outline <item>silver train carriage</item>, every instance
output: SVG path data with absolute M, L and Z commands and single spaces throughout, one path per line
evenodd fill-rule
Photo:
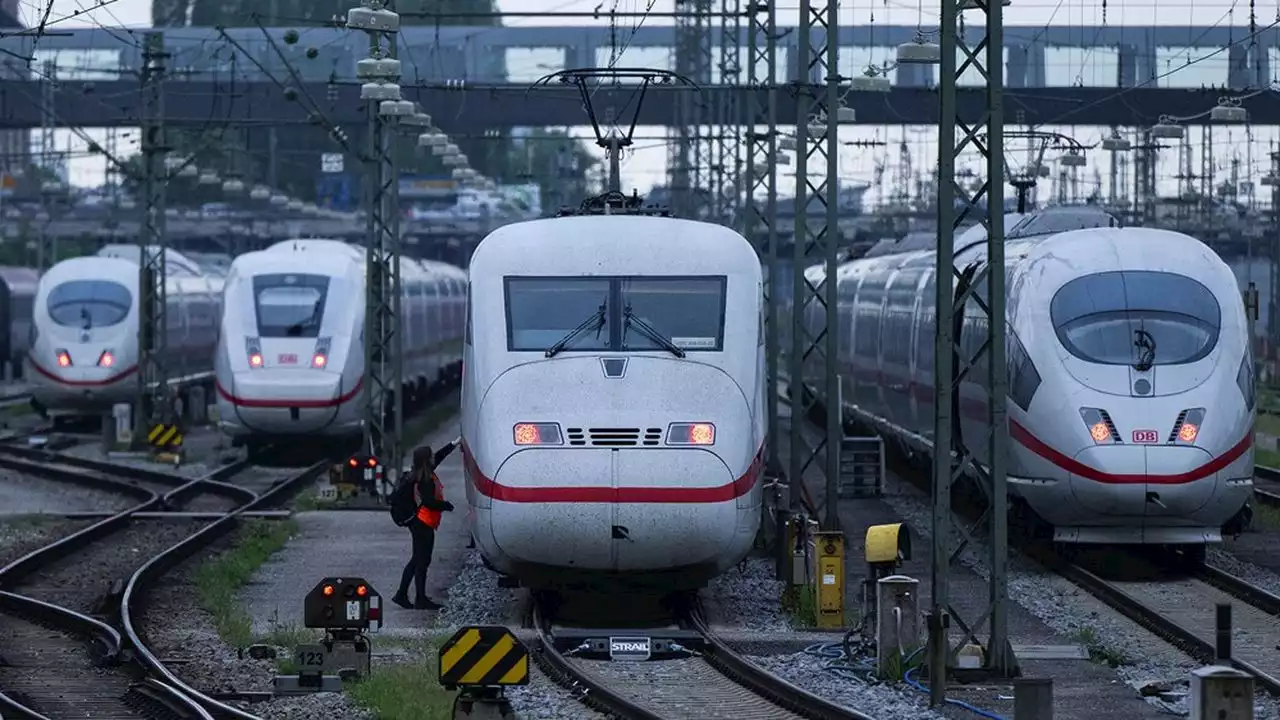
M 364 335 L 366 304 L 366 251 L 335 240 L 289 240 L 235 258 L 227 276 L 220 342 L 216 354 L 216 389 L 220 426 L 235 441 L 255 451 L 267 442 L 289 439 L 324 444 L 327 438 L 359 436 L 363 426 L 365 376 Z M 460 377 L 462 336 L 465 314 L 466 274 L 456 267 L 401 258 L 401 312 L 403 391 L 408 402 Z
M 26 363 L 34 405 L 54 417 L 100 415 L 118 403 L 134 403 L 138 395 L 139 293 L 139 251 L 136 245 L 106 245 L 97 255 L 64 260 L 51 267 L 39 280 L 32 312 L 32 340 Z M 222 280 L 205 275 L 197 265 L 176 251 L 166 249 L 166 325 L 162 359 L 169 381 L 176 385 L 206 382 L 212 375 L 212 359 L 217 340 L 217 320 L 221 312 Z
M 34 269 L 23 267 L 0 267 L 0 327 L 8 328 L 7 334 L 0 330 L 0 360 L 5 366 L 4 371 L 16 378 L 23 378 L 24 359 L 30 351 L 33 335 L 33 305 L 41 273 Z
M 498 228 L 480 243 L 469 265 L 472 291 L 463 383 L 462 430 L 470 524 L 476 543 L 490 566 L 532 588 L 622 582 L 696 588 L 740 561 L 750 549 L 760 522 L 761 476 L 765 434 L 761 267 L 747 240 L 722 226 L 669 218 L 602 216 L 536 220 Z
M 1050 527 L 1057 542 L 1089 544 L 1148 544 L 1180 547 L 1192 560 L 1203 557 L 1204 545 L 1221 541 L 1224 526 L 1234 530 L 1246 521 L 1252 486 L 1255 385 L 1243 303 L 1232 271 L 1210 248 L 1185 234 L 1153 229 L 1119 229 L 1107 215 L 1081 221 L 1080 210 L 1037 213 L 1006 225 L 1008 411 L 1010 436 L 1007 470 L 1010 497 Z M 932 249 L 857 260 L 839 267 L 840 371 L 845 410 L 905 444 L 929 452 L 932 443 L 935 279 Z M 960 423 L 967 446 L 985 463 L 987 365 L 982 361 L 961 387 Z M 985 232 L 980 226 L 956 240 L 956 268 L 981 267 L 986 261 Z M 961 341 L 965 358 L 975 356 L 985 335 L 987 318 L 974 301 L 966 304 Z M 825 323 L 816 304 L 805 309 L 811 331 Z M 822 267 L 809 268 L 811 283 L 823 280 Z M 805 372 L 814 378 L 822 366 L 811 363 Z

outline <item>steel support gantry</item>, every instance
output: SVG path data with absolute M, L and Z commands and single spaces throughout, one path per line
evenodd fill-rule
M 697 92 L 682 92 L 676 105 L 675 140 L 670 146 L 668 160 L 671 176 L 671 207 L 676 216 L 695 219 L 700 216 L 703 203 L 698 200 L 709 186 L 712 148 L 709 142 L 709 103 Z M 710 26 L 711 0 L 676 0 L 674 60 L 673 65 L 676 73 L 700 86 L 710 84 L 713 61 Z
M 837 490 L 840 448 L 843 432 L 837 356 L 838 339 L 836 266 L 839 246 L 838 111 L 840 104 L 840 77 L 838 73 L 838 1 L 830 0 L 819 6 L 813 0 L 801 0 L 798 75 L 796 82 L 797 119 L 796 140 L 797 145 L 791 334 L 788 376 L 791 412 L 788 480 L 790 484 L 791 510 L 798 510 L 803 494 L 805 470 L 821 458 L 826 483 L 825 508 L 821 522 L 823 530 L 839 530 Z M 817 442 L 811 442 L 805 431 L 805 420 L 820 398 L 827 417 Z M 814 286 L 804 272 L 811 263 L 825 264 L 824 280 Z M 805 374 L 806 365 L 817 372 Z
M 147 32 L 144 37 L 143 60 L 140 77 L 142 92 L 140 153 L 143 161 L 141 220 L 138 238 L 139 260 L 138 298 L 139 316 L 138 351 L 138 402 L 134 417 L 133 444 L 137 447 L 147 446 L 149 431 L 158 423 L 172 421 L 173 408 L 165 363 L 167 319 L 166 215 L 167 155 L 169 150 L 165 135 L 164 112 L 164 86 L 168 55 L 164 46 L 164 35 L 159 32 Z
M 403 407 L 402 382 L 401 288 L 398 166 L 395 137 L 398 117 L 413 115 L 416 109 L 412 102 L 400 100 L 398 65 L 395 74 L 381 72 L 383 91 L 368 98 L 365 168 L 366 252 L 366 309 L 364 339 L 365 369 L 364 448 L 378 458 L 386 473 L 386 478 L 394 484 L 402 468 Z M 369 36 L 369 56 L 376 60 L 396 58 L 397 51 L 395 31 L 365 29 Z M 394 2 L 384 0 L 370 5 L 394 12 Z
M 942 0 L 939 87 L 940 100 L 936 270 L 933 279 L 935 291 L 935 341 L 932 569 L 932 606 L 929 619 L 931 705 L 944 702 L 947 673 L 955 669 L 958 649 L 975 641 L 984 624 L 991 628 L 984 655 L 984 669 L 1008 677 L 1015 661 L 1007 637 L 1007 522 L 1006 453 L 1008 442 L 1004 245 L 1003 40 L 1001 3 L 984 0 Z M 989 596 L 980 617 L 964 618 L 951 603 L 948 578 L 953 561 L 984 525 L 988 533 Z M 973 527 L 953 523 L 963 540 L 953 546 L 952 484 L 963 476 L 974 477 L 988 508 Z M 975 124 L 966 123 L 957 116 L 956 91 L 958 77 L 972 67 L 986 80 L 987 114 Z M 978 218 L 987 229 L 986 260 L 956 267 L 954 242 L 958 225 Z M 988 429 L 971 437 L 960 431 L 961 383 L 988 390 L 984 420 L 965 424 Z M 956 179 L 957 161 L 965 152 L 979 152 L 985 164 L 985 178 L 973 193 Z M 985 16 L 985 36 L 973 47 L 967 46 L 960 31 L 961 8 Z M 973 445 L 984 442 L 986 466 L 976 461 Z M 952 646 L 950 627 L 959 629 L 960 642 Z M 979 23 L 968 22 L 969 32 Z
M 743 233 L 757 249 L 763 263 L 767 384 L 767 463 L 772 472 L 778 472 L 780 464 L 778 456 L 779 398 L 777 382 L 781 347 L 779 330 L 781 297 L 777 290 L 778 268 L 777 216 L 778 206 L 777 177 L 778 130 L 777 125 L 777 39 L 776 9 L 771 0 L 747 0 L 748 44 L 748 84 L 753 88 L 768 88 L 762 103 L 758 93 L 745 109 L 747 116 L 746 137 L 747 145 L 744 201 L 746 205 Z
M 743 158 L 743 136 L 746 113 L 736 93 L 728 103 L 718 103 L 711 108 L 715 121 L 714 140 L 716 144 L 714 152 L 715 157 L 711 170 L 711 188 L 714 194 L 712 201 L 716 221 L 735 228 L 740 221 L 742 205 L 742 189 L 747 185 L 742 182 Z M 712 79 L 721 84 L 741 86 L 742 48 L 739 42 L 722 42 L 719 48 L 719 77 Z M 720 29 L 722 38 L 739 38 L 741 29 L 741 0 L 721 0 Z

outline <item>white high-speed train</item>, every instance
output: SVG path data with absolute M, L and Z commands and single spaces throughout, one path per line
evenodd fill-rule
M 1178 545 L 1188 559 L 1202 558 L 1205 543 L 1221 542 L 1224 525 L 1235 530 L 1247 519 L 1252 486 L 1255 389 L 1246 318 L 1236 281 L 1229 267 L 1208 247 L 1187 235 L 1156 229 L 1122 229 L 1099 210 L 1074 207 L 1009 219 L 1006 245 L 1009 450 L 1007 465 L 1009 494 L 1053 530 L 1053 538 L 1062 543 Z M 839 267 L 840 369 L 846 411 L 908 445 L 929 452 L 932 446 L 935 272 L 932 249 L 857 260 Z M 986 462 L 986 364 L 979 364 L 960 389 L 960 424 L 967 447 Z M 986 261 L 985 231 L 979 226 L 956 240 L 956 268 L 981 267 Z M 987 317 L 973 301 L 966 305 L 961 341 L 965 358 L 974 356 L 985 337 Z M 811 331 L 821 327 L 823 310 L 815 306 L 806 312 Z M 811 283 L 823 280 L 822 267 L 808 269 Z M 806 373 L 822 371 L 815 361 Z
M 675 589 L 697 587 L 739 562 L 750 550 L 760 522 L 762 457 L 765 434 L 761 266 L 746 239 L 720 225 L 659 217 L 618 215 L 565 217 L 511 224 L 494 231 L 479 244 L 470 263 L 471 290 L 463 385 L 462 429 L 471 532 L 484 558 L 494 568 L 535 589 L 582 583 L 607 586 L 613 581 Z
M 220 340 L 216 355 L 216 386 L 220 425 L 226 434 L 255 450 L 266 442 L 286 440 L 331 446 L 332 439 L 357 437 L 363 428 L 364 350 L 366 251 L 336 240 L 304 239 L 285 241 L 235 258 L 227 277 Z M 414 401 L 436 387 L 459 379 L 466 296 L 466 272 L 452 266 L 401 258 L 401 313 L 403 390 L 406 403 Z
M 34 405 L 56 418 L 81 415 L 99 415 L 118 403 L 133 403 L 137 397 L 139 325 L 139 251 L 136 245 L 105 246 L 97 255 L 61 261 L 41 277 L 34 302 L 31 349 L 25 361 Z M 222 280 L 204 274 L 197 265 L 174 250 L 166 250 L 166 331 L 163 360 L 170 383 L 185 384 L 207 380 L 212 374 L 212 356 L 217 340 L 217 321 L 221 311 Z

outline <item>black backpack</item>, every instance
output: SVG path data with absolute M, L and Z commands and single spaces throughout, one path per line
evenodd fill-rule
M 417 509 L 413 495 L 413 491 L 416 480 L 415 476 L 411 474 L 401 480 L 388 498 L 391 516 L 396 525 L 404 527 L 412 523 L 416 515 Z

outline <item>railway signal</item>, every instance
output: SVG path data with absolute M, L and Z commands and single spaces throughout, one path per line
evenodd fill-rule
M 501 626 L 473 626 L 462 628 L 441 647 L 439 654 L 439 681 L 447 689 L 461 689 L 455 708 L 453 718 L 503 718 L 514 716 L 509 701 L 505 696 L 504 688 L 508 686 L 520 686 L 529 684 L 529 656 L 527 648 L 508 628 Z
M 324 630 L 321 642 L 300 644 L 295 650 L 294 658 L 298 668 L 297 675 L 284 675 L 275 677 L 276 694 L 301 694 L 315 692 L 341 692 L 343 678 L 367 676 L 371 670 L 371 644 L 366 632 L 381 629 L 381 596 L 367 581 L 358 577 L 327 577 L 320 581 L 304 599 L 304 627 Z

